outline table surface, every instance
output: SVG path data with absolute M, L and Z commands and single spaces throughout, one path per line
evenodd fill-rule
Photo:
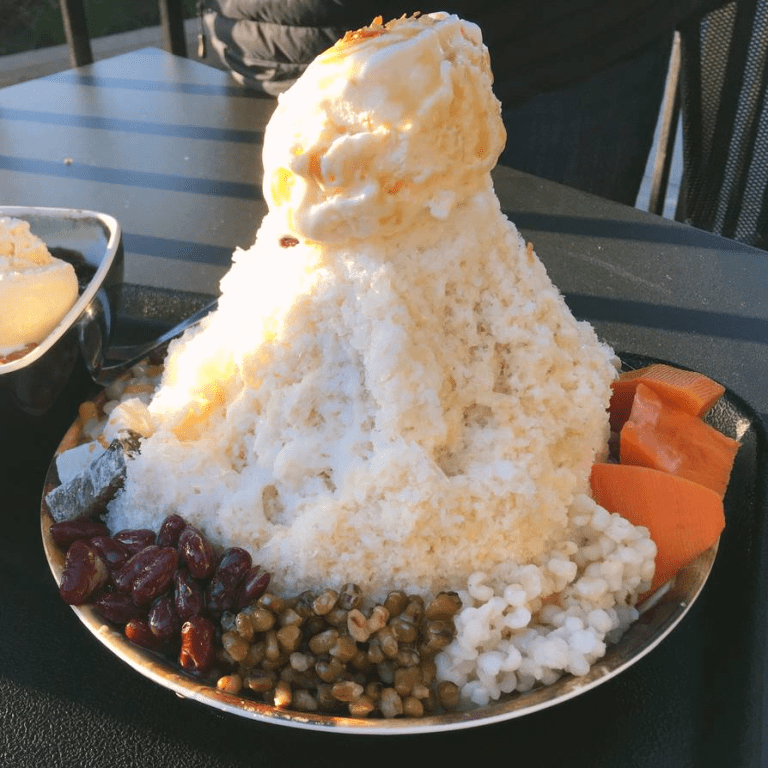
M 388 738 L 318 734 L 251 722 L 185 701 L 134 673 L 90 636 L 59 598 L 41 551 L 38 511 L 46 455 L 31 463 L 25 476 L 3 481 L 11 490 L 0 535 L 0 613 L 6 620 L 0 655 L 0 766 L 206 766 L 359 764 L 360 760 L 457 765 L 475 759 L 479 751 L 526 766 L 755 766 L 764 758 L 766 707 L 766 447 L 764 425 L 768 407 L 768 254 L 658 217 L 500 167 L 493 176 L 503 209 L 531 242 L 576 315 L 592 321 L 600 335 L 617 349 L 673 361 L 712 375 L 744 401 L 749 427 L 733 517 L 729 522 L 712 576 L 700 599 L 672 636 L 628 671 L 583 696 L 519 720 L 443 735 Z M 119 332 L 127 337 L 167 326 L 216 294 L 234 247 L 251 245 L 262 216 L 260 144 L 273 103 L 235 86 L 224 73 L 152 48 L 0 90 L 0 186 L 5 204 L 84 208 L 111 213 L 122 223 L 126 256 L 126 286 Z

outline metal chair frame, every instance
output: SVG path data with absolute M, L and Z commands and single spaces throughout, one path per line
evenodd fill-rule
M 768 250 L 768 0 L 731 0 L 720 4 L 701 18 L 686 23 L 676 35 L 671 60 L 667 89 L 662 109 L 659 146 L 653 167 L 649 210 L 660 215 L 663 211 L 678 121 L 683 125 L 683 175 L 675 218 L 703 229 Z
M 78 67 L 93 63 L 93 58 L 83 0 L 59 0 L 66 39 L 69 50 L 71 66 Z M 163 30 L 165 49 L 176 55 L 187 57 L 187 51 L 182 0 L 158 0 L 161 24 Z
M 674 33 L 669 69 L 660 115 L 659 134 L 651 176 L 651 186 L 648 206 L 648 210 L 659 215 L 663 215 L 668 187 L 680 113 L 680 97 L 679 86 L 681 59 L 681 45 L 679 32 Z

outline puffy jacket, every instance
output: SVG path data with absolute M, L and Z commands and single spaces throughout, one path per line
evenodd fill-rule
M 289 87 L 315 56 L 335 43 L 346 31 L 367 25 L 376 14 L 369 11 L 374 4 L 364 0 L 358 3 L 317 0 L 204 0 L 197 6 L 202 13 L 205 27 L 214 49 L 239 82 L 271 95 L 275 95 Z
M 670 34 L 680 22 L 721 3 L 716 0 L 505 0 L 445 0 L 441 2 L 416 2 L 415 7 L 423 13 L 442 9 L 479 24 L 490 52 L 495 81 L 494 90 L 505 106 L 513 106 L 533 95 L 578 81 L 637 52 L 660 37 Z M 201 7 L 214 48 L 239 81 L 272 95 L 287 89 L 316 55 L 332 45 L 345 31 L 367 25 L 378 14 L 386 20 L 414 11 L 414 4 L 395 0 L 201 0 Z

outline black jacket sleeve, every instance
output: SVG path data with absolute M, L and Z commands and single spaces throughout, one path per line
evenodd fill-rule
M 536 93 L 552 90 L 583 79 L 642 50 L 646 46 L 669 34 L 682 22 L 724 2 L 721 0 L 536 0 L 447 0 L 416 3 L 422 13 L 443 9 L 479 24 L 491 55 L 496 94 L 507 107 L 517 105 Z M 206 21 L 217 52 L 242 82 L 272 94 L 287 88 L 314 57 L 334 43 L 346 31 L 367 25 L 376 16 L 381 15 L 385 21 L 413 11 L 413 5 L 399 0 L 201 0 L 207 10 Z

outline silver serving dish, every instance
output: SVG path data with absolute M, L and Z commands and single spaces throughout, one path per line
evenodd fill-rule
M 123 276 L 124 257 L 120 224 L 115 218 L 103 213 L 76 209 L 0 206 L 0 217 L 18 218 L 29 222 L 33 233 L 44 241 L 53 255 L 71 262 L 77 271 L 80 287 L 79 298 L 58 325 L 40 344 L 18 359 L 0 364 L 0 423 L 3 427 L 2 453 L 7 451 L 9 456 L 30 458 L 40 443 L 40 436 L 46 433 L 61 434 L 62 426 L 55 433 L 56 425 L 70 423 L 92 380 L 91 371 L 99 369 L 114 328 Z

